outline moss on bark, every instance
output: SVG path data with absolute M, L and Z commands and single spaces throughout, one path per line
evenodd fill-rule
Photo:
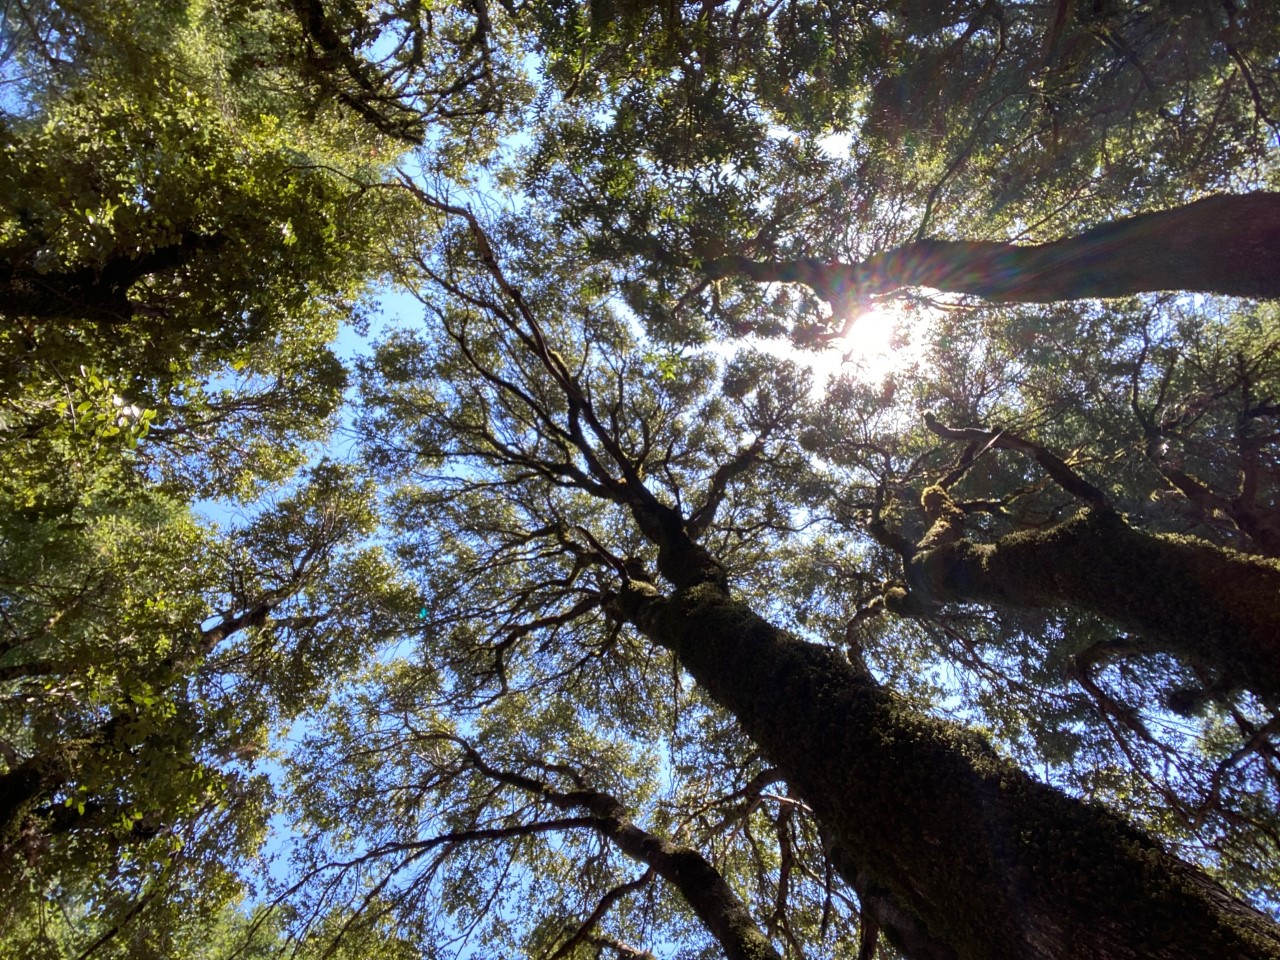
M 1124 627 L 1148 635 L 1174 654 L 1218 672 L 1225 686 L 1243 686 L 1272 703 L 1280 703 L 1280 561 L 1246 555 L 1186 536 L 1150 534 L 1133 528 L 1114 513 L 1088 510 L 1047 530 L 1013 533 L 989 545 L 958 541 L 923 550 L 908 566 L 908 581 L 917 598 L 938 602 L 973 602 L 1027 608 L 1070 605 L 1108 617 Z
M 1269 919 L 1226 895 L 1220 888 L 1112 815 L 1036 782 L 963 729 L 920 714 L 854 670 L 837 651 L 800 641 L 775 628 L 713 584 L 701 584 L 666 599 L 642 584 L 624 607 L 651 638 L 670 649 L 711 696 L 728 709 L 811 807 L 835 846 L 833 860 L 865 900 L 879 901 L 889 937 L 910 956 L 932 960 L 1011 960 L 1015 958 L 1139 958 L 1280 958 L 1280 932 Z

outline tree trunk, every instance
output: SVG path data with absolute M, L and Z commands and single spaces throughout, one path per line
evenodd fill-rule
M 1076 960 L 1280 958 L 1280 928 L 1111 814 L 1038 783 L 961 728 L 917 713 L 855 668 L 835 650 L 796 640 L 733 600 L 721 583 L 703 582 L 663 598 L 653 586 L 633 580 L 620 607 L 647 636 L 670 650 L 714 700 L 727 708 L 809 805 L 830 839 L 834 864 L 860 895 L 864 910 L 912 960 Z
M 37 754 L 0 774 L 0 874 L 10 873 L 8 861 L 27 840 L 28 820 L 40 805 L 48 801 L 52 794 L 65 783 L 72 749 L 55 749 L 43 754 Z M 6 886 L 0 882 L 0 890 Z
M 202 234 L 187 230 L 177 241 L 145 251 L 118 252 L 98 266 L 47 272 L 36 271 L 15 249 L 0 250 L 0 315 L 9 319 L 26 318 L 49 322 L 82 321 L 109 325 L 130 319 L 135 314 L 137 305 L 129 297 L 130 290 L 143 278 L 170 271 L 186 265 L 205 252 L 218 251 L 228 240 L 222 234 Z
M 1280 192 L 1212 196 L 1184 206 L 1105 223 L 1076 236 L 1038 245 L 980 241 L 920 240 L 854 264 L 829 264 L 814 260 L 764 262 L 736 256 L 713 259 L 705 269 L 713 277 L 739 274 L 761 282 L 786 281 L 806 283 L 819 295 L 840 307 L 909 286 L 929 287 L 946 292 L 974 295 L 995 302 L 1038 302 L 1117 297 L 1156 291 L 1185 291 L 1268 299 L 1280 297 Z
M 1244 686 L 1268 702 L 1280 705 L 1280 562 L 1243 554 L 1187 536 L 1149 534 L 1135 529 L 1111 511 L 1088 510 L 1045 530 L 1012 533 L 989 545 L 961 540 L 922 550 L 907 565 L 908 583 L 915 601 L 983 603 L 1007 607 L 1042 608 L 1069 605 L 1104 616 L 1155 641 L 1161 649 L 1218 673 L 1220 683 L 1228 688 Z
M 83 736 L 47 745 L 44 750 L 16 763 L 0 775 L 0 875 L 5 875 L 7 861 L 26 840 L 31 818 L 43 819 L 42 807 L 54 802 L 55 796 L 71 782 L 85 753 L 110 741 L 123 719 L 117 715 L 102 722 Z M 64 831 L 86 822 L 82 816 L 74 820 L 64 819 L 59 830 Z M 41 823 L 40 833 L 45 832 Z

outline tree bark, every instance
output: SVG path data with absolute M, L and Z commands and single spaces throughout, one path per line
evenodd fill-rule
M 813 260 L 766 262 L 735 255 L 713 259 L 704 270 L 713 277 L 740 275 L 762 282 L 798 282 L 807 284 L 840 312 L 861 300 L 914 285 L 976 296 L 995 302 L 1048 302 L 1086 298 L 1110 298 L 1157 291 L 1188 291 L 1264 299 L 1280 298 L 1280 193 L 1254 193 L 1212 196 L 1183 206 L 1104 223 L 1078 235 L 1035 246 L 983 241 L 919 240 L 851 265 Z
M 957 726 L 921 715 L 855 669 L 837 651 L 792 638 L 731 598 L 724 586 L 709 580 L 663 597 L 653 585 L 632 580 L 619 607 L 644 634 L 671 651 L 709 695 L 738 718 L 744 729 L 814 811 L 832 844 L 832 860 L 894 945 L 915 960 L 1079 960 L 1280 958 L 1280 930 L 1269 918 L 1231 897 L 1204 875 L 1166 853 L 1157 844 L 1101 808 L 1086 804 L 1034 780 Z
M 47 321 L 86 321 L 108 325 L 127 320 L 134 315 L 137 305 L 130 297 L 130 290 L 142 279 L 184 266 L 205 252 L 218 251 L 228 240 L 222 234 L 202 234 L 188 230 L 175 242 L 140 253 L 117 253 L 98 266 L 43 272 L 34 269 L 13 250 L 0 251 L 0 316 Z
M 1047 608 L 1069 605 L 1098 614 L 1149 637 L 1170 653 L 1215 671 L 1226 688 L 1245 687 L 1271 704 L 1280 704 L 1280 561 L 1246 555 L 1190 537 L 1147 533 L 1133 528 L 1112 511 L 1087 510 L 1047 529 L 1012 533 L 988 545 L 960 540 L 921 550 L 906 564 L 910 603 L 972 602 L 1023 608 Z
M 67 785 L 74 765 L 82 753 L 111 735 L 117 723 L 115 718 L 102 723 L 89 737 L 56 744 L 12 766 L 0 775 L 0 875 L 10 874 L 9 861 L 31 839 L 32 818 L 41 819 L 41 808 L 50 802 L 55 794 Z M 0 892 L 6 886 L 0 882 Z
M 0 863 L 22 831 L 26 819 L 68 784 L 78 763 L 85 754 L 110 742 L 125 721 L 123 715 L 115 714 L 79 736 L 50 744 L 41 751 L 9 767 L 0 777 Z

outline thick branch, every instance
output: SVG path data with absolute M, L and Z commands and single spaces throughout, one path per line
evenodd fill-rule
M 216 250 L 227 242 L 225 236 L 188 232 L 174 243 L 132 255 L 118 254 L 99 267 L 47 272 L 40 272 L 14 262 L 0 262 L 0 316 L 27 317 L 42 321 L 81 320 L 110 323 L 128 319 L 134 314 L 134 305 L 129 296 L 130 289 L 143 278 L 171 270 L 184 264 L 204 251 Z
M 984 444 L 986 448 L 993 448 L 1014 450 L 1028 455 L 1038 463 L 1060 487 L 1087 506 L 1101 510 L 1110 509 L 1109 502 L 1101 490 L 1087 481 L 1077 473 L 1061 458 L 1048 449 L 1004 431 L 986 431 L 979 428 L 955 428 L 944 425 L 931 414 L 925 413 L 925 422 L 930 431 L 945 439 Z
M 907 577 L 915 601 L 985 603 L 1008 607 L 1047 608 L 1069 605 L 1101 615 L 1153 639 L 1169 652 L 1216 671 L 1228 687 L 1244 686 L 1270 702 L 1280 704 L 1280 562 L 1246 555 L 1186 536 L 1150 534 L 1132 527 L 1111 511 L 1087 510 L 1048 529 L 1011 533 L 988 545 L 959 540 L 922 550 L 907 563 Z
M 1036 245 L 981 241 L 919 240 L 855 264 L 827 263 L 819 260 L 755 261 L 743 256 L 722 257 L 709 262 L 704 271 L 713 277 L 737 275 L 761 282 L 800 282 L 834 305 L 838 314 L 858 301 L 909 287 L 928 287 L 947 292 L 973 295 L 993 302 L 1039 302 L 1128 296 L 1139 293 L 1172 290 L 1268 299 L 1280 297 L 1280 193 L 1255 193 L 1213 196 L 1180 207 L 1104 223 L 1073 237 Z
M 37 755 L 26 760 L 0 774 L 0 864 L 21 839 L 22 829 L 26 818 L 48 793 L 51 787 L 61 782 L 62 778 L 58 771 L 60 758 Z

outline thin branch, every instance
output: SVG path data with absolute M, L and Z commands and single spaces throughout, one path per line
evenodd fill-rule
M 984 443 L 988 446 L 1018 451 L 1031 457 L 1067 492 L 1093 509 L 1110 511 L 1111 505 L 1101 490 L 1085 480 L 1062 459 L 1048 449 L 1004 431 L 988 431 L 977 428 L 956 428 L 945 426 L 930 413 L 925 413 L 926 426 L 935 434 L 945 439 Z
M 594 829 L 611 841 L 626 855 L 645 864 L 679 891 L 691 908 L 721 945 L 730 960 L 780 960 L 779 955 L 767 938 L 760 932 L 750 914 L 719 872 L 696 850 L 674 844 L 639 827 L 627 817 L 624 805 L 611 795 L 595 790 L 579 788 L 571 791 L 558 791 L 548 784 L 518 772 L 498 769 L 490 765 L 468 741 L 450 734 L 439 733 L 432 736 L 456 744 L 475 768 L 486 777 L 532 794 L 562 810 L 584 809 L 594 815 Z
M 611 889 L 602 897 L 593 911 L 574 933 L 551 954 L 548 960 L 561 960 L 566 957 L 580 944 L 585 942 L 614 904 L 626 896 L 641 889 L 650 883 L 655 875 L 655 870 L 651 867 L 634 880 Z

